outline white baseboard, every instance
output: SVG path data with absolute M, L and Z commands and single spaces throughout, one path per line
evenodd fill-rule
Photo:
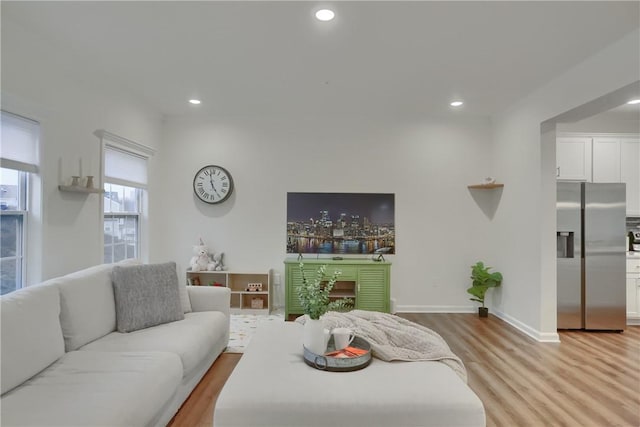
M 559 335 L 557 332 L 551 332 L 549 333 L 541 332 L 506 314 L 500 311 L 494 309 L 492 312 L 495 316 L 501 319 L 525 334 L 529 336 L 539 342 L 547 342 L 551 343 L 560 342 Z
M 490 308 L 490 312 L 499 318 L 517 329 L 528 336 L 540 342 L 560 342 L 558 333 L 543 333 L 502 312 Z M 435 306 L 413 305 L 397 305 L 397 313 L 477 313 L 477 306 Z
M 398 305 L 395 310 L 399 313 L 477 313 L 477 308 L 470 306 L 435 306 L 413 305 Z
M 626 324 L 632 326 L 640 326 L 640 317 L 627 317 L 627 321 Z

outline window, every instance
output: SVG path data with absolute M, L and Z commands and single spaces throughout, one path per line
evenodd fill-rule
M 0 294 L 5 294 L 25 286 L 26 276 L 26 245 L 28 229 L 28 194 L 29 174 L 37 171 L 37 154 L 39 135 L 39 123 L 3 111 L 1 115 L 0 164 Z
M 114 263 L 125 259 L 136 258 L 141 258 L 141 245 L 143 238 L 144 212 L 147 178 L 147 154 L 138 144 L 102 131 L 104 167 L 104 196 L 103 201 L 104 263 Z
M 111 263 L 139 256 L 139 249 L 140 223 L 142 190 L 138 188 L 108 183 L 105 183 L 104 188 L 105 192 L 104 197 L 104 263 Z
M 0 168 L 0 269 L 1 273 L 0 286 L 0 294 L 5 294 L 23 286 L 24 268 L 26 267 L 24 262 L 25 228 L 27 214 L 26 207 L 26 196 L 28 173 L 4 168 Z

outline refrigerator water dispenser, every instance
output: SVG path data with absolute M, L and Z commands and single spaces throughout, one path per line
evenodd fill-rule
M 557 232 L 557 258 L 574 258 L 574 232 Z

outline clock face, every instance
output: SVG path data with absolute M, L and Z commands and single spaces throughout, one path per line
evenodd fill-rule
M 214 204 L 220 203 L 226 200 L 231 194 L 233 190 L 233 181 L 229 172 L 225 169 L 216 165 L 208 165 L 199 170 L 196 174 L 193 181 L 193 188 L 197 197 L 205 203 Z

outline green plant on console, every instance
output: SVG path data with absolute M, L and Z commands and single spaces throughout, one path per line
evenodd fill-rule
M 483 262 L 478 261 L 475 265 L 471 266 L 472 272 L 471 276 L 472 282 L 472 286 L 466 291 L 473 296 L 470 300 L 481 303 L 483 308 L 485 307 L 485 295 L 489 288 L 500 286 L 503 279 L 502 274 L 498 272 L 489 273 L 489 271 L 492 267 L 484 266 Z
M 317 320 L 324 314 L 329 311 L 346 311 L 353 307 L 353 301 L 347 298 L 331 301 L 330 298 L 330 293 L 334 286 L 341 272 L 336 270 L 328 281 L 325 279 L 326 265 L 320 266 L 316 272 L 315 280 L 310 281 L 306 277 L 302 262 L 299 265 L 302 276 L 302 284 L 299 290 L 299 297 L 304 313 L 308 315 L 311 319 Z M 326 281 L 326 285 L 322 283 Z

